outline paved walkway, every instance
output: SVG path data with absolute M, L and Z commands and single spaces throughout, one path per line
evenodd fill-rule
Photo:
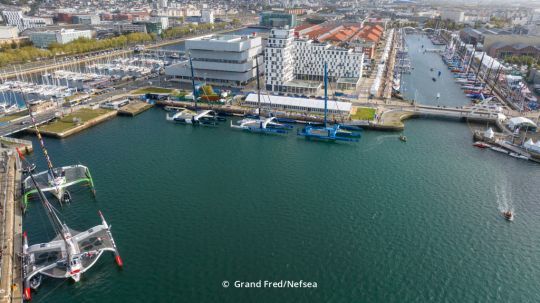
M 2 158 L 0 161 L 0 201 L 2 204 L 2 232 L 1 236 L 2 250 L 0 272 L 0 303 L 9 302 L 18 302 L 22 301 L 21 269 L 19 255 L 21 249 L 22 229 L 22 222 L 20 210 L 16 202 L 17 188 L 17 184 L 16 180 L 20 180 L 16 166 L 16 157 L 13 151 L 2 150 Z

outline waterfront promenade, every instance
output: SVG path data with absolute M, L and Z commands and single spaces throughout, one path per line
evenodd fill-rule
M 14 150 L 0 149 L 0 201 L 1 205 L 0 210 L 1 226 L 0 241 L 1 245 L 0 252 L 0 303 L 15 302 L 22 302 L 22 272 L 20 254 L 22 250 L 22 210 L 18 202 L 20 197 L 20 188 L 21 180 L 20 163 Z

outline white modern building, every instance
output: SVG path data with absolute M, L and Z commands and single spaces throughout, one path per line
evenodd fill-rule
M 201 12 L 201 17 L 200 19 L 201 23 L 214 23 L 214 14 L 212 10 L 210 9 L 202 9 Z
M 85 38 L 92 39 L 92 30 L 84 30 L 64 29 L 61 30 L 53 31 L 33 32 L 29 35 L 32 42 L 36 47 L 45 48 L 54 43 L 65 44 L 80 38 Z
M 285 85 L 294 79 L 294 30 L 290 29 L 273 29 L 267 43 L 265 50 L 265 73 L 267 90 L 276 91 L 281 91 Z
M 256 78 L 256 58 L 262 53 L 262 42 L 260 37 L 254 36 L 226 35 L 219 35 L 195 38 L 187 40 L 185 44 L 186 53 L 190 55 L 194 71 L 194 76 L 197 81 L 203 81 L 222 85 L 239 86 L 244 85 Z M 173 77 L 177 79 L 191 81 L 191 71 L 189 61 L 185 61 L 180 63 L 171 65 L 165 68 L 165 74 Z M 262 72 L 262 61 L 261 63 L 260 72 Z
M 337 47 L 327 43 L 320 43 L 312 40 L 302 39 L 294 39 L 294 29 L 272 29 L 266 46 L 265 57 L 266 90 L 304 94 L 316 94 L 321 85 L 313 85 L 313 81 L 321 83 L 324 79 L 324 63 L 328 64 L 328 80 L 339 89 L 350 89 L 355 90 L 360 83 L 362 75 L 364 57 L 364 53 L 353 49 Z
M 2 12 L 2 16 L 6 25 L 12 26 L 16 26 L 20 32 L 30 28 L 44 27 L 44 26 L 53 24 L 51 19 L 31 17 L 24 16 L 22 11 L 18 10 L 6 10 Z

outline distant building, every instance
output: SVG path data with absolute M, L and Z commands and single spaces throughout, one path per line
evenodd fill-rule
M 157 17 L 152 17 L 151 16 L 150 21 L 155 22 L 160 22 L 162 30 L 168 29 L 169 27 L 169 18 L 165 16 L 155 16 Z
M 60 12 L 56 14 L 56 22 L 61 23 L 72 23 L 73 15 L 70 13 L 64 12 Z
M 441 19 L 446 20 L 452 20 L 452 21 L 460 23 L 465 21 L 465 13 L 464 11 L 460 11 L 450 10 L 445 9 L 440 12 L 440 15 Z
M 287 26 L 290 28 L 297 26 L 296 15 L 291 14 L 287 13 L 274 12 L 270 12 L 264 12 L 260 14 L 260 18 L 259 23 L 261 26 L 270 27 L 275 27 L 279 28 Z
M 362 23 L 344 23 L 328 22 L 323 24 L 313 25 L 301 25 L 294 28 L 295 32 L 295 37 L 303 37 L 324 42 L 329 42 L 336 45 L 346 45 L 348 46 L 364 52 L 367 58 L 374 58 L 376 47 L 382 36 L 384 30 L 383 26 L 378 24 L 374 25 L 368 25 L 362 26 Z
M 80 38 L 85 38 L 92 39 L 92 30 L 84 30 L 64 29 L 61 30 L 53 31 L 32 32 L 29 36 L 32 43 L 37 47 L 41 48 L 45 48 L 54 43 L 65 44 Z
M 484 43 L 485 36 L 490 35 L 492 36 L 497 35 L 511 35 L 512 33 L 508 31 L 504 30 L 496 29 L 487 29 L 483 28 L 479 29 L 470 28 L 466 28 L 461 30 L 459 34 L 462 41 L 468 44 L 479 45 Z
M 146 24 L 134 24 L 130 22 L 116 22 L 118 23 L 114 23 L 114 31 L 118 33 L 129 33 L 140 32 L 147 33 L 146 28 Z
M 158 8 L 167 8 L 168 6 L 168 1 L 166 0 L 159 0 L 157 1 L 158 3 Z
M 515 44 L 494 43 L 489 49 L 487 53 L 491 56 L 497 58 L 503 58 L 513 56 L 530 56 L 539 59 L 540 57 L 540 45 L 529 45 L 521 43 Z
M 23 15 L 22 11 L 18 10 L 12 11 L 7 10 L 2 12 L 2 16 L 6 24 L 12 26 L 16 26 L 20 32 L 30 28 L 34 28 L 43 27 L 47 25 L 52 25 L 52 19 L 40 18 L 31 17 L 27 17 Z
M 97 15 L 74 15 L 72 18 L 72 23 L 75 24 L 94 25 L 100 24 L 100 17 Z
M 256 59 L 262 51 L 262 38 L 255 36 L 223 35 L 190 39 L 186 41 L 185 48 L 192 58 L 195 79 L 198 81 L 207 81 L 216 84 L 236 86 L 244 85 L 256 78 Z M 191 79 L 191 70 L 188 60 L 182 63 L 171 65 L 165 69 L 166 75 L 187 81 Z M 260 72 L 262 73 L 263 70 L 261 61 Z
M 302 8 L 286 8 L 284 11 L 285 13 L 290 14 L 297 15 L 301 15 L 306 13 L 306 10 Z
M 529 56 L 537 58 L 540 58 L 540 36 L 510 35 L 485 35 L 483 46 L 488 55 L 498 58 L 502 58 L 510 56 Z
M 204 9 L 202 10 L 201 11 L 201 15 L 200 22 L 203 23 L 214 23 L 214 14 L 212 10 L 210 9 Z
M 163 26 L 161 22 L 162 21 L 137 21 L 132 23 L 135 25 L 144 25 L 146 28 L 146 32 L 148 33 L 152 33 L 160 36 L 163 30 Z

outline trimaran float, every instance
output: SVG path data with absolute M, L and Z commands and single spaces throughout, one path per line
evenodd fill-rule
M 258 108 L 258 114 L 251 118 L 245 118 L 239 121 L 235 124 L 231 123 L 231 128 L 239 129 L 250 132 L 255 133 L 278 134 L 287 134 L 289 130 L 290 130 L 294 127 L 288 124 L 280 123 L 276 117 L 269 117 L 267 118 L 261 117 L 261 101 L 260 103 L 261 94 L 259 74 L 259 61 L 257 56 L 256 62 L 257 86 Z
M 61 203 L 70 202 L 71 200 L 71 196 L 67 188 L 80 183 L 85 183 L 89 185 L 93 194 L 95 195 L 95 191 L 92 178 L 89 169 L 85 166 L 80 164 L 55 168 L 52 163 L 44 143 L 43 138 L 38 129 L 36 121 L 30 105 L 25 100 L 28 111 L 33 124 L 33 127 L 38 138 L 40 145 L 48 166 L 48 170 L 33 175 L 34 181 L 28 176 L 23 182 L 23 203 L 25 208 L 28 202 L 29 196 L 38 192 L 37 187 L 41 189 L 42 192 L 51 192 Z
M 324 124 L 322 127 L 310 125 L 305 126 L 305 127 L 298 131 L 297 135 L 302 136 L 308 139 L 312 139 L 328 141 L 341 141 L 358 142 L 359 133 L 349 131 L 341 129 L 341 124 L 335 124 L 332 126 L 327 126 L 327 119 L 328 87 L 328 77 L 327 64 L 325 61 L 324 66 Z
M 24 300 L 31 300 L 31 291 L 36 289 L 40 286 L 43 275 L 54 278 L 69 278 L 76 282 L 80 280 L 82 274 L 91 268 L 105 251 L 110 251 L 114 253 L 117 266 L 122 267 L 123 263 L 111 233 L 111 229 L 100 210 L 99 213 L 102 223 L 80 233 L 70 228 L 60 218 L 58 212 L 51 204 L 39 186 L 35 177 L 31 171 L 31 167 L 29 164 L 26 171 L 35 187 L 39 198 L 43 205 L 49 220 L 54 229 L 56 236 L 52 241 L 29 246 L 27 233 L 23 232 L 23 256 L 22 260 L 23 268 Z M 18 150 L 20 158 L 24 160 L 23 156 Z
M 193 66 L 191 57 L 189 57 L 189 64 L 190 64 L 193 95 L 195 110 L 184 109 L 175 113 L 171 115 L 166 115 L 166 120 L 174 122 L 183 124 L 200 125 L 210 125 L 214 126 L 218 124 L 218 121 L 225 121 L 225 118 L 219 116 L 215 111 L 211 110 L 204 110 L 198 111 L 197 106 L 197 93 L 195 85 L 194 74 Z

